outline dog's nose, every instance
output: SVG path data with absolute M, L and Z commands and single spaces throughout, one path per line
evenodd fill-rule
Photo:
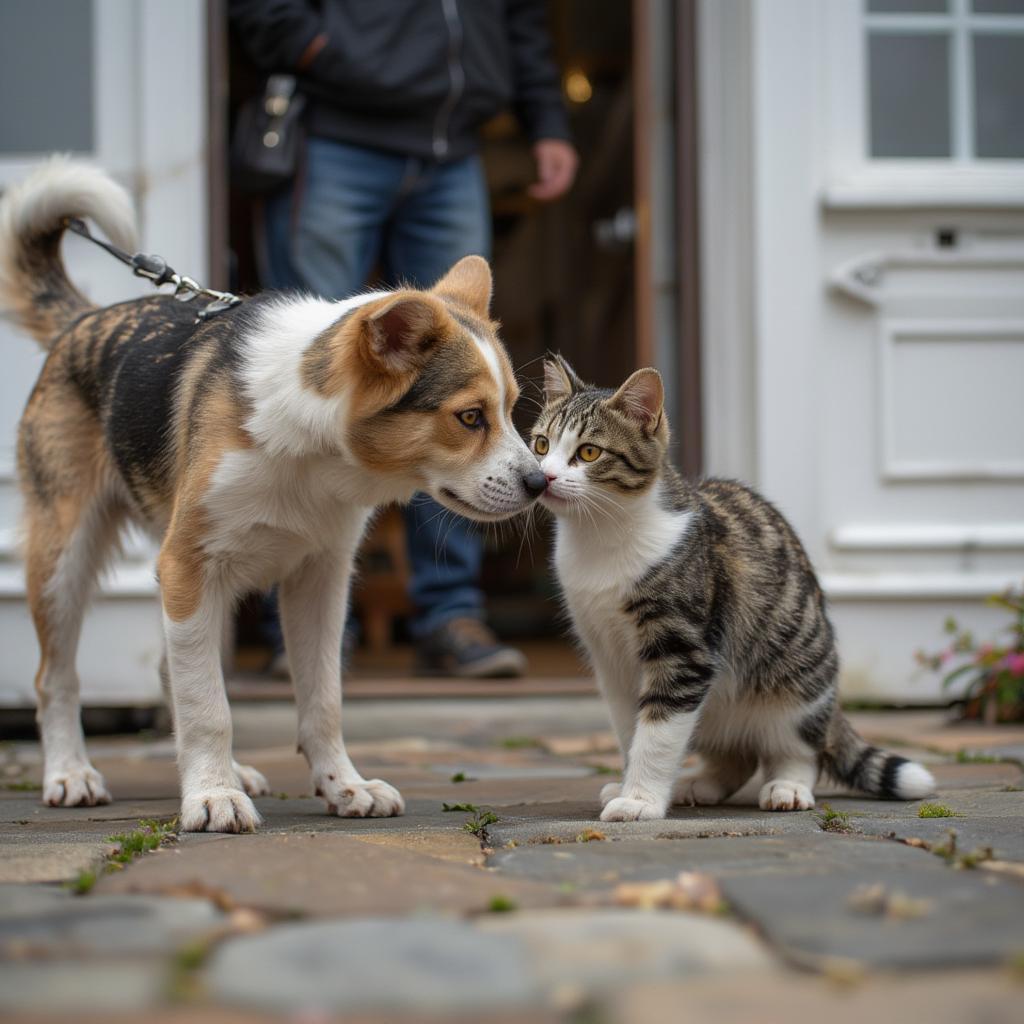
M 543 493 L 547 486 L 548 480 L 545 474 L 538 469 L 536 469 L 525 475 L 522 480 L 524 488 L 530 497 L 536 497 Z

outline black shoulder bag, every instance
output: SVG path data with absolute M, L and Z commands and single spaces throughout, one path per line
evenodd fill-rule
M 257 194 L 268 194 L 285 186 L 296 174 L 304 135 L 301 117 L 306 101 L 305 97 L 296 91 L 296 79 L 293 75 L 273 74 L 267 80 L 264 96 L 247 100 L 239 110 L 231 146 L 231 161 L 233 182 L 244 191 Z

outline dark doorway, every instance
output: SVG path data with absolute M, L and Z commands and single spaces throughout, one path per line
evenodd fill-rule
M 635 240 L 636 185 L 634 171 L 646 135 L 632 73 L 637 50 L 634 37 L 634 5 L 617 0 L 553 0 L 549 5 L 553 40 L 580 160 L 578 180 L 569 196 L 551 206 L 538 203 L 525 193 L 534 172 L 529 145 L 510 114 L 498 117 L 484 128 L 482 146 L 493 208 L 495 293 L 494 312 L 503 325 L 503 336 L 523 385 L 524 398 L 518 411 L 520 427 L 528 426 L 535 411 L 545 351 L 561 351 L 585 378 L 608 387 L 626 378 L 642 355 L 643 315 L 637 307 L 637 274 L 644 267 Z M 227 189 L 222 147 L 232 112 L 242 100 L 260 89 L 260 79 L 226 38 L 223 0 L 212 0 L 211 9 L 212 120 L 221 117 L 222 132 L 213 124 L 211 170 L 212 265 L 217 277 L 244 292 L 259 288 L 253 245 L 254 204 Z M 527 542 L 517 526 L 489 536 L 484 580 L 492 622 L 508 638 L 553 636 L 559 633 L 555 588 L 548 571 L 549 526 L 540 514 Z M 376 622 L 370 632 L 376 645 L 401 638 L 402 556 L 394 523 L 385 517 L 363 550 L 368 572 L 355 602 L 390 608 L 388 623 Z M 255 617 L 251 608 L 239 618 L 239 640 L 244 644 L 259 643 Z

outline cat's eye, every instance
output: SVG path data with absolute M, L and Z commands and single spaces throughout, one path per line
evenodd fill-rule
M 460 412 L 456 414 L 459 421 L 462 425 L 470 429 L 476 429 L 483 426 L 484 421 L 482 409 L 474 408 Z
M 549 450 L 549 441 L 544 435 L 538 435 L 535 439 L 534 444 L 535 452 L 539 455 L 546 455 Z
M 584 444 L 577 450 L 577 455 L 581 461 L 589 463 L 595 461 L 602 453 L 602 449 L 594 445 L 588 444 Z

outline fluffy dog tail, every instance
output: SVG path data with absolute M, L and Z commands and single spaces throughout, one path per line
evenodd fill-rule
M 47 350 L 58 333 L 92 304 L 69 282 L 59 250 L 66 217 L 91 218 L 114 244 L 134 250 L 136 227 L 133 204 L 126 190 L 98 168 L 56 155 L 0 197 L 0 306 Z
M 935 792 L 935 780 L 929 771 L 920 764 L 868 744 L 855 730 L 843 713 L 837 710 L 831 721 L 823 757 L 823 767 L 828 774 L 843 785 L 883 799 L 896 800 L 911 800 L 920 799 Z

